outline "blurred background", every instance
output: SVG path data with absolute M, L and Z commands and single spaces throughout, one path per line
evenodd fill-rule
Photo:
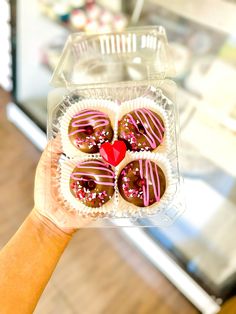
M 221 313 L 236 313 L 236 304 L 234 296 L 236 292 L 236 61 L 236 2 L 232 0 L 175 0 L 130 0 L 96 1 L 74 0 L 22 0 L 14 1 L 0 0 L 0 39 L 1 43 L 0 62 L 0 142 L 1 154 L 0 245 L 2 246 L 13 233 L 33 206 L 33 176 L 40 153 L 46 143 L 47 95 L 50 90 L 49 82 L 68 35 L 73 32 L 83 31 L 87 33 L 121 31 L 127 26 L 146 25 L 161 25 L 165 27 L 174 59 L 176 74 L 175 80 L 178 85 L 177 101 L 180 121 L 180 154 L 181 172 L 185 180 L 184 189 L 186 201 L 186 211 L 171 227 L 165 228 L 106 230 L 82 230 L 76 235 L 62 259 L 36 310 L 37 314 L 66 313 L 158 313 L 162 314 Z

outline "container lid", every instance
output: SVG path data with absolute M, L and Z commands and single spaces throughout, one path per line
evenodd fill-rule
M 145 26 L 146 27 L 128 28 L 125 32 L 120 32 L 101 34 L 96 34 L 74 33 L 69 36 L 64 48 L 58 64 L 52 76 L 51 84 L 56 87 L 63 86 L 69 87 L 72 86 L 110 83 L 119 82 L 161 79 L 174 76 L 174 69 L 173 62 L 167 40 L 165 29 L 160 26 L 151 27 Z

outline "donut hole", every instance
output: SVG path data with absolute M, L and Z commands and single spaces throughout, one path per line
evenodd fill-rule
M 92 126 L 90 125 L 88 126 L 86 126 L 85 129 L 84 133 L 88 135 L 90 135 L 94 133 L 94 130 Z
M 140 123 L 137 123 L 137 125 L 139 133 L 144 134 L 146 133 L 146 131 L 142 123 L 138 122 Z
M 142 187 L 146 185 L 146 179 L 144 178 L 139 178 L 135 181 L 135 185 L 138 187 Z
M 95 181 L 92 179 L 88 177 L 84 177 L 82 181 L 80 183 L 84 188 L 90 190 L 90 191 L 95 189 L 96 185 Z
M 92 180 L 90 181 L 88 181 L 87 184 L 88 189 L 91 190 L 95 189 L 96 185 L 96 183 Z

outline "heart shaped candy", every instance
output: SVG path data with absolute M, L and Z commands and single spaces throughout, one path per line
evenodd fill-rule
M 124 159 L 126 152 L 127 149 L 125 143 L 122 141 L 117 140 L 112 144 L 108 142 L 103 143 L 100 148 L 100 153 L 102 157 L 105 161 L 111 165 L 116 166 Z

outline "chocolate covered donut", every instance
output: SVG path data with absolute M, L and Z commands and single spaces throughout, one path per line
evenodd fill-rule
M 92 207 L 100 207 L 110 200 L 114 194 L 115 186 L 115 175 L 111 167 L 103 162 L 98 160 L 90 160 L 81 162 L 75 167 L 71 175 L 70 180 L 70 191 L 76 198 L 87 206 Z
M 73 116 L 69 124 L 68 133 L 69 138 L 72 144 L 76 147 L 83 152 L 88 153 L 95 153 L 99 152 L 100 145 L 105 142 L 111 142 L 113 137 L 113 131 L 109 117 L 104 113 L 100 111 L 91 109 L 84 109 Z
M 125 141 L 127 148 L 132 151 L 151 151 L 157 148 L 163 141 L 165 128 L 164 129 L 164 124 L 160 116 L 152 110 L 144 108 L 140 108 L 135 110 L 134 110 L 123 116 L 121 120 L 119 121 L 118 134 L 119 139 Z
M 146 207 L 151 205 L 155 203 L 155 202 L 159 202 L 164 193 L 166 189 L 166 181 L 165 176 L 161 168 L 155 163 L 149 160 L 144 160 L 140 159 L 131 162 L 124 167 L 121 172 L 118 179 L 118 185 L 119 191 L 122 197 L 127 201 L 138 207 Z

